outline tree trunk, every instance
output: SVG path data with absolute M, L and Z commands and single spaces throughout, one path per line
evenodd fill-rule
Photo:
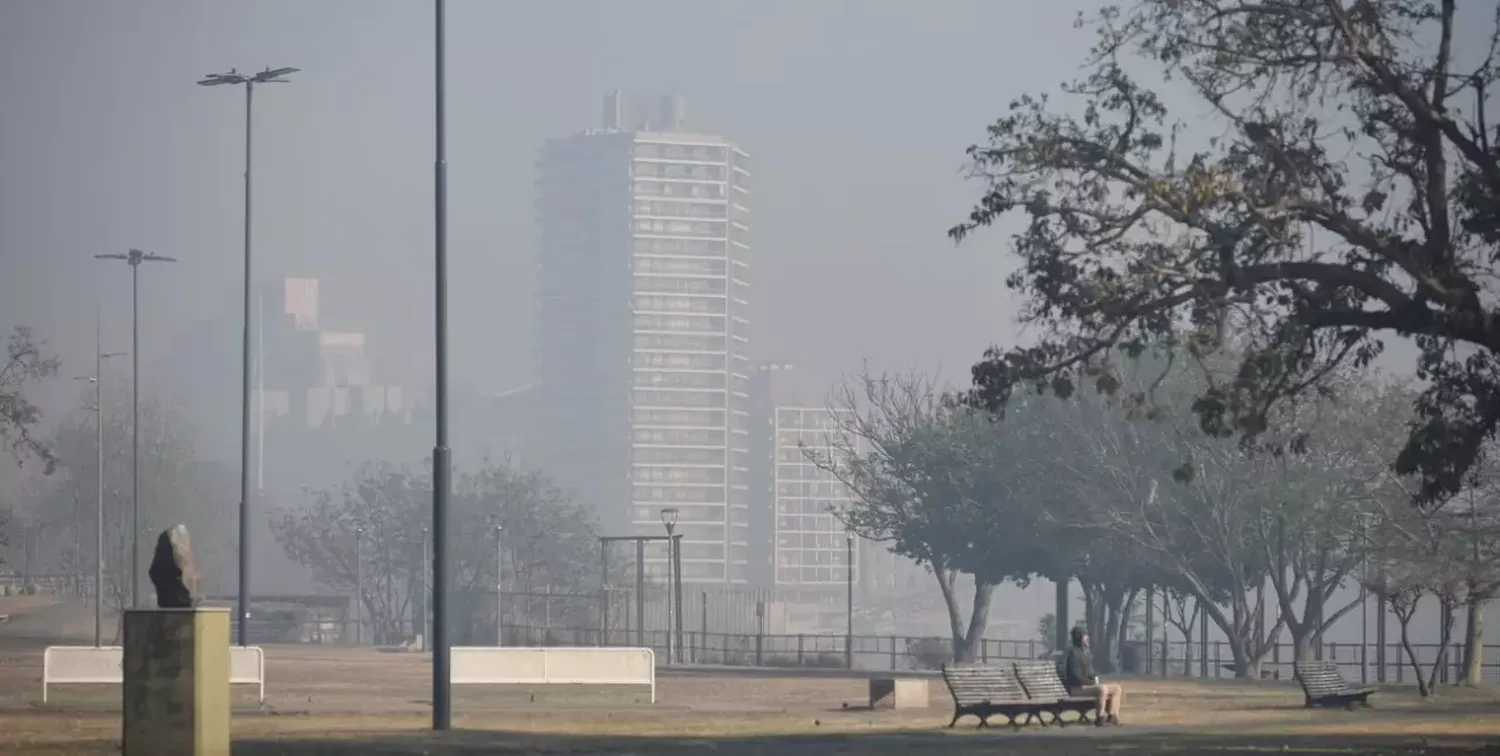
M 1286 625 L 1292 640 L 1294 661 L 1310 661 L 1316 658 L 1314 624 L 1306 621 L 1300 622 L 1287 621 Z
M 934 563 L 932 572 L 937 582 L 944 602 L 950 626 L 950 634 L 955 662 L 960 662 L 961 651 L 963 644 L 963 623 L 960 608 L 953 590 L 952 575 L 939 564 Z
M 1422 672 L 1421 666 L 1409 637 L 1409 626 L 1413 613 L 1404 613 L 1397 612 L 1397 616 L 1400 630 L 1400 639 L 1401 645 L 1414 672 L 1419 691 L 1419 696 L 1424 699 L 1429 698 L 1432 694 L 1430 687 Z
M 1133 589 L 1127 593 L 1120 611 L 1121 620 L 1116 623 L 1115 646 L 1120 652 L 1121 663 L 1120 667 L 1123 668 L 1123 651 L 1125 643 L 1129 641 L 1129 631 L 1136 598 L 1139 594 L 1139 589 Z M 1142 671 L 1149 673 L 1150 660 L 1151 656 L 1148 645 L 1145 657 L 1140 659 Z
M 988 615 L 993 594 L 994 586 L 976 579 L 972 610 L 966 633 L 956 648 L 956 661 L 960 663 L 971 663 L 979 657 L 979 651 L 987 625 Z
M 1427 696 L 1435 694 L 1437 682 L 1440 674 L 1447 664 L 1456 610 L 1455 602 L 1450 598 L 1440 598 L 1440 640 L 1433 664 L 1429 671 L 1426 687 L 1428 691 Z M 1417 677 L 1421 677 L 1421 668 L 1417 668 Z
M 1468 603 L 1468 610 L 1464 646 L 1464 672 L 1462 684 L 1466 686 L 1475 687 L 1483 685 L 1483 636 L 1484 612 L 1487 608 L 1488 600 L 1471 598 Z

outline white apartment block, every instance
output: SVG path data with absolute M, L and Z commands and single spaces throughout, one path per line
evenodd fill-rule
M 845 510 L 852 502 L 851 492 L 835 475 L 808 458 L 805 448 L 821 460 L 840 461 L 836 416 L 826 407 L 776 406 L 773 424 L 775 458 L 774 473 L 774 584 L 777 589 L 813 593 L 837 591 L 841 596 L 847 585 L 861 581 L 858 571 L 863 543 L 849 540 L 849 533 L 836 514 Z

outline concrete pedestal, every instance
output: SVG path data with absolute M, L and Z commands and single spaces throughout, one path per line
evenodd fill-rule
M 928 707 L 928 683 L 926 679 L 912 678 L 870 678 L 868 688 L 869 708 L 874 709 L 911 709 Z
M 223 608 L 127 610 L 124 617 L 123 674 L 123 756 L 230 756 L 229 609 Z

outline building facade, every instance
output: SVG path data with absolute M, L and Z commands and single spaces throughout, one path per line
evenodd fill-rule
M 662 535 L 661 509 L 678 509 L 677 530 L 683 536 L 683 579 L 695 583 L 743 583 L 747 578 L 748 446 L 749 206 L 749 156 L 722 137 L 689 133 L 682 128 L 683 108 L 680 98 L 662 98 L 654 111 L 638 100 L 615 94 L 606 98 L 604 128 L 550 141 L 539 151 L 537 204 L 540 227 L 535 341 L 538 392 L 549 436 L 543 464 L 598 514 L 608 533 Z M 648 569 L 664 573 L 664 550 L 652 549 Z

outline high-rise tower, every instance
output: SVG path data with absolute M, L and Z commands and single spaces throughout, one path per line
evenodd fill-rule
M 722 137 L 690 133 L 684 129 L 684 104 L 677 96 L 648 101 L 615 93 L 606 97 L 603 128 L 550 141 L 540 150 L 537 200 L 540 231 L 536 354 L 537 378 L 549 442 L 542 458 L 548 470 L 595 510 L 609 533 L 662 534 L 661 508 L 677 508 L 685 582 L 743 583 L 747 567 L 748 442 L 749 208 L 749 156 Z M 652 549 L 655 571 L 664 568 L 665 549 Z

